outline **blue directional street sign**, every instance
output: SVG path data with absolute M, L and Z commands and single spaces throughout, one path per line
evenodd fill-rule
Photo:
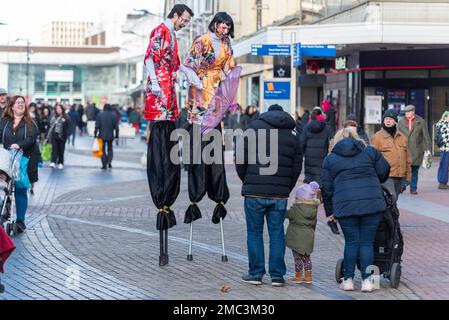
M 336 46 L 334 45 L 303 45 L 305 44 L 301 45 L 301 50 L 302 56 L 309 56 L 328 57 L 335 57 L 336 55 Z
M 293 44 L 293 66 L 298 68 L 301 64 L 302 56 L 335 57 L 336 55 L 336 45 L 306 45 L 299 43 Z M 281 45 L 253 44 L 251 50 L 251 54 L 254 56 L 287 56 L 291 55 L 291 45 Z
M 252 45 L 251 54 L 254 56 L 287 56 L 291 55 L 291 46 L 289 45 L 268 45 L 254 44 Z
M 302 55 L 301 44 L 300 43 L 296 43 L 294 46 L 293 61 L 293 67 L 299 67 L 301 64 L 302 59 Z

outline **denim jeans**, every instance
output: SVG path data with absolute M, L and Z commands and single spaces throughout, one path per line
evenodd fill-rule
M 17 188 L 16 186 L 15 193 L 15 202 L 17 213 L 17 221 L 25 223 L 25 215 L 27 210 L 28 204 L 28 200 L 27 189 L 23 188 Z
M 440 162 L 438 172 L 438 182 L 441 184 L 447 184 L 448 182 L 449 159 L 449 152 L 441 152 L 440 158 Z
M 286 274 L 286 267 L 284 258 L 285 250 L 284 224 L 287 204 L 287 200 L 266 199 L 246 197 L 244 204 L 247 226 L 247 241 L 249 264 L 249 269 L 248 273 L 253 276 L 262 276 L 266 273 L 265 266 L 264 243 L 263 239 L 264 219 L 266 216 L 269 236 L 269 273 L 272 279 L 281 278 Z
M 373 265 L 374 259 L 374 252 L 373 245 L 378 226 L 382 217 L 382 212 L 373 214 L 358 216 L 343 217 L 338 219 L 340 225 L 344 235 L 345 240 L 344 255 L 344 279 L 354 278 L 355 268 L 357 257 L 360 257 L 360 263 L 362 278 L 365 279 L 371 275 L 366 272 L 369 266 Z
M 417 166 L 413 165 L 411 167 L 411 178 L 410 187 L 410 191 L 417 191 L 418 181 L 418 176 L 420 167 L 418 164 Z M 406 178 L 403 178 L 402 180 L 402 184 L 405 188 L 406 184 Z

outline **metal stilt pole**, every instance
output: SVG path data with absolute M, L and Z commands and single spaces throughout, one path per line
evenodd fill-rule
M 189 252 L 187 256 L 187 260 L 190 261 L 194 260 L 193 259 L 192 250 L 193 232 L 193 222 L 191 222 L 190 225 L 190 229 L 189 246 Z
M 220 218 L 221 237 L 222 243 L 222 262 L 228 262 L 228 259 L 226 253 L 224 239 L 223 224 L 223 220 L 224 219 Z

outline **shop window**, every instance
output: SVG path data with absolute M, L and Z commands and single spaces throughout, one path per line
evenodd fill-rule
M 422 78 L 428 78 L 428 71 L 429 70 L 426 69 L 422 70 L 387 70 L 385 76 L 388 79 L 400 79 L 407 78 L 405 79 Z
M 379 70 L 366 70 L 368 71 L 364 71 L 364 78 L 367 79 L 382 79 L 383 77 L 383 71 Z
M 71 92 L 71 88 L 69 87 L 71 87 L 70 83 L 60 83 L 59 88 L 60 86 L 60 92 L 63 93 L 69 93 Z
M 434 78 L 449 78 L 449 69 L 434 69 L 436 70 L 431 70 L 431 77 Z
M 259 107 L 260 93 L 260 77 L 258 76 L 256 77 L 252 77 L 251 80 L 251 99 L 250 104 L 254 106 Z

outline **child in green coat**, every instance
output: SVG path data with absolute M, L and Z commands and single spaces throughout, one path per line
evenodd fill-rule
M 310 258 L 314 245 L 315 229 L 317 221 L 317 212 L 320 201 L 317 197 L 319 186 L 317 182 L 313 181 L 309 184 L 304 184 L 299 187 L 295 194 L 295 202 L 292 207 L 288 210 L 286 216 L 289 220 L 285 238 L 286 246 L 292 250 L 295 263 L 295 276 L 289 280 L 296 283 L 312 283 L 312 263 Z

